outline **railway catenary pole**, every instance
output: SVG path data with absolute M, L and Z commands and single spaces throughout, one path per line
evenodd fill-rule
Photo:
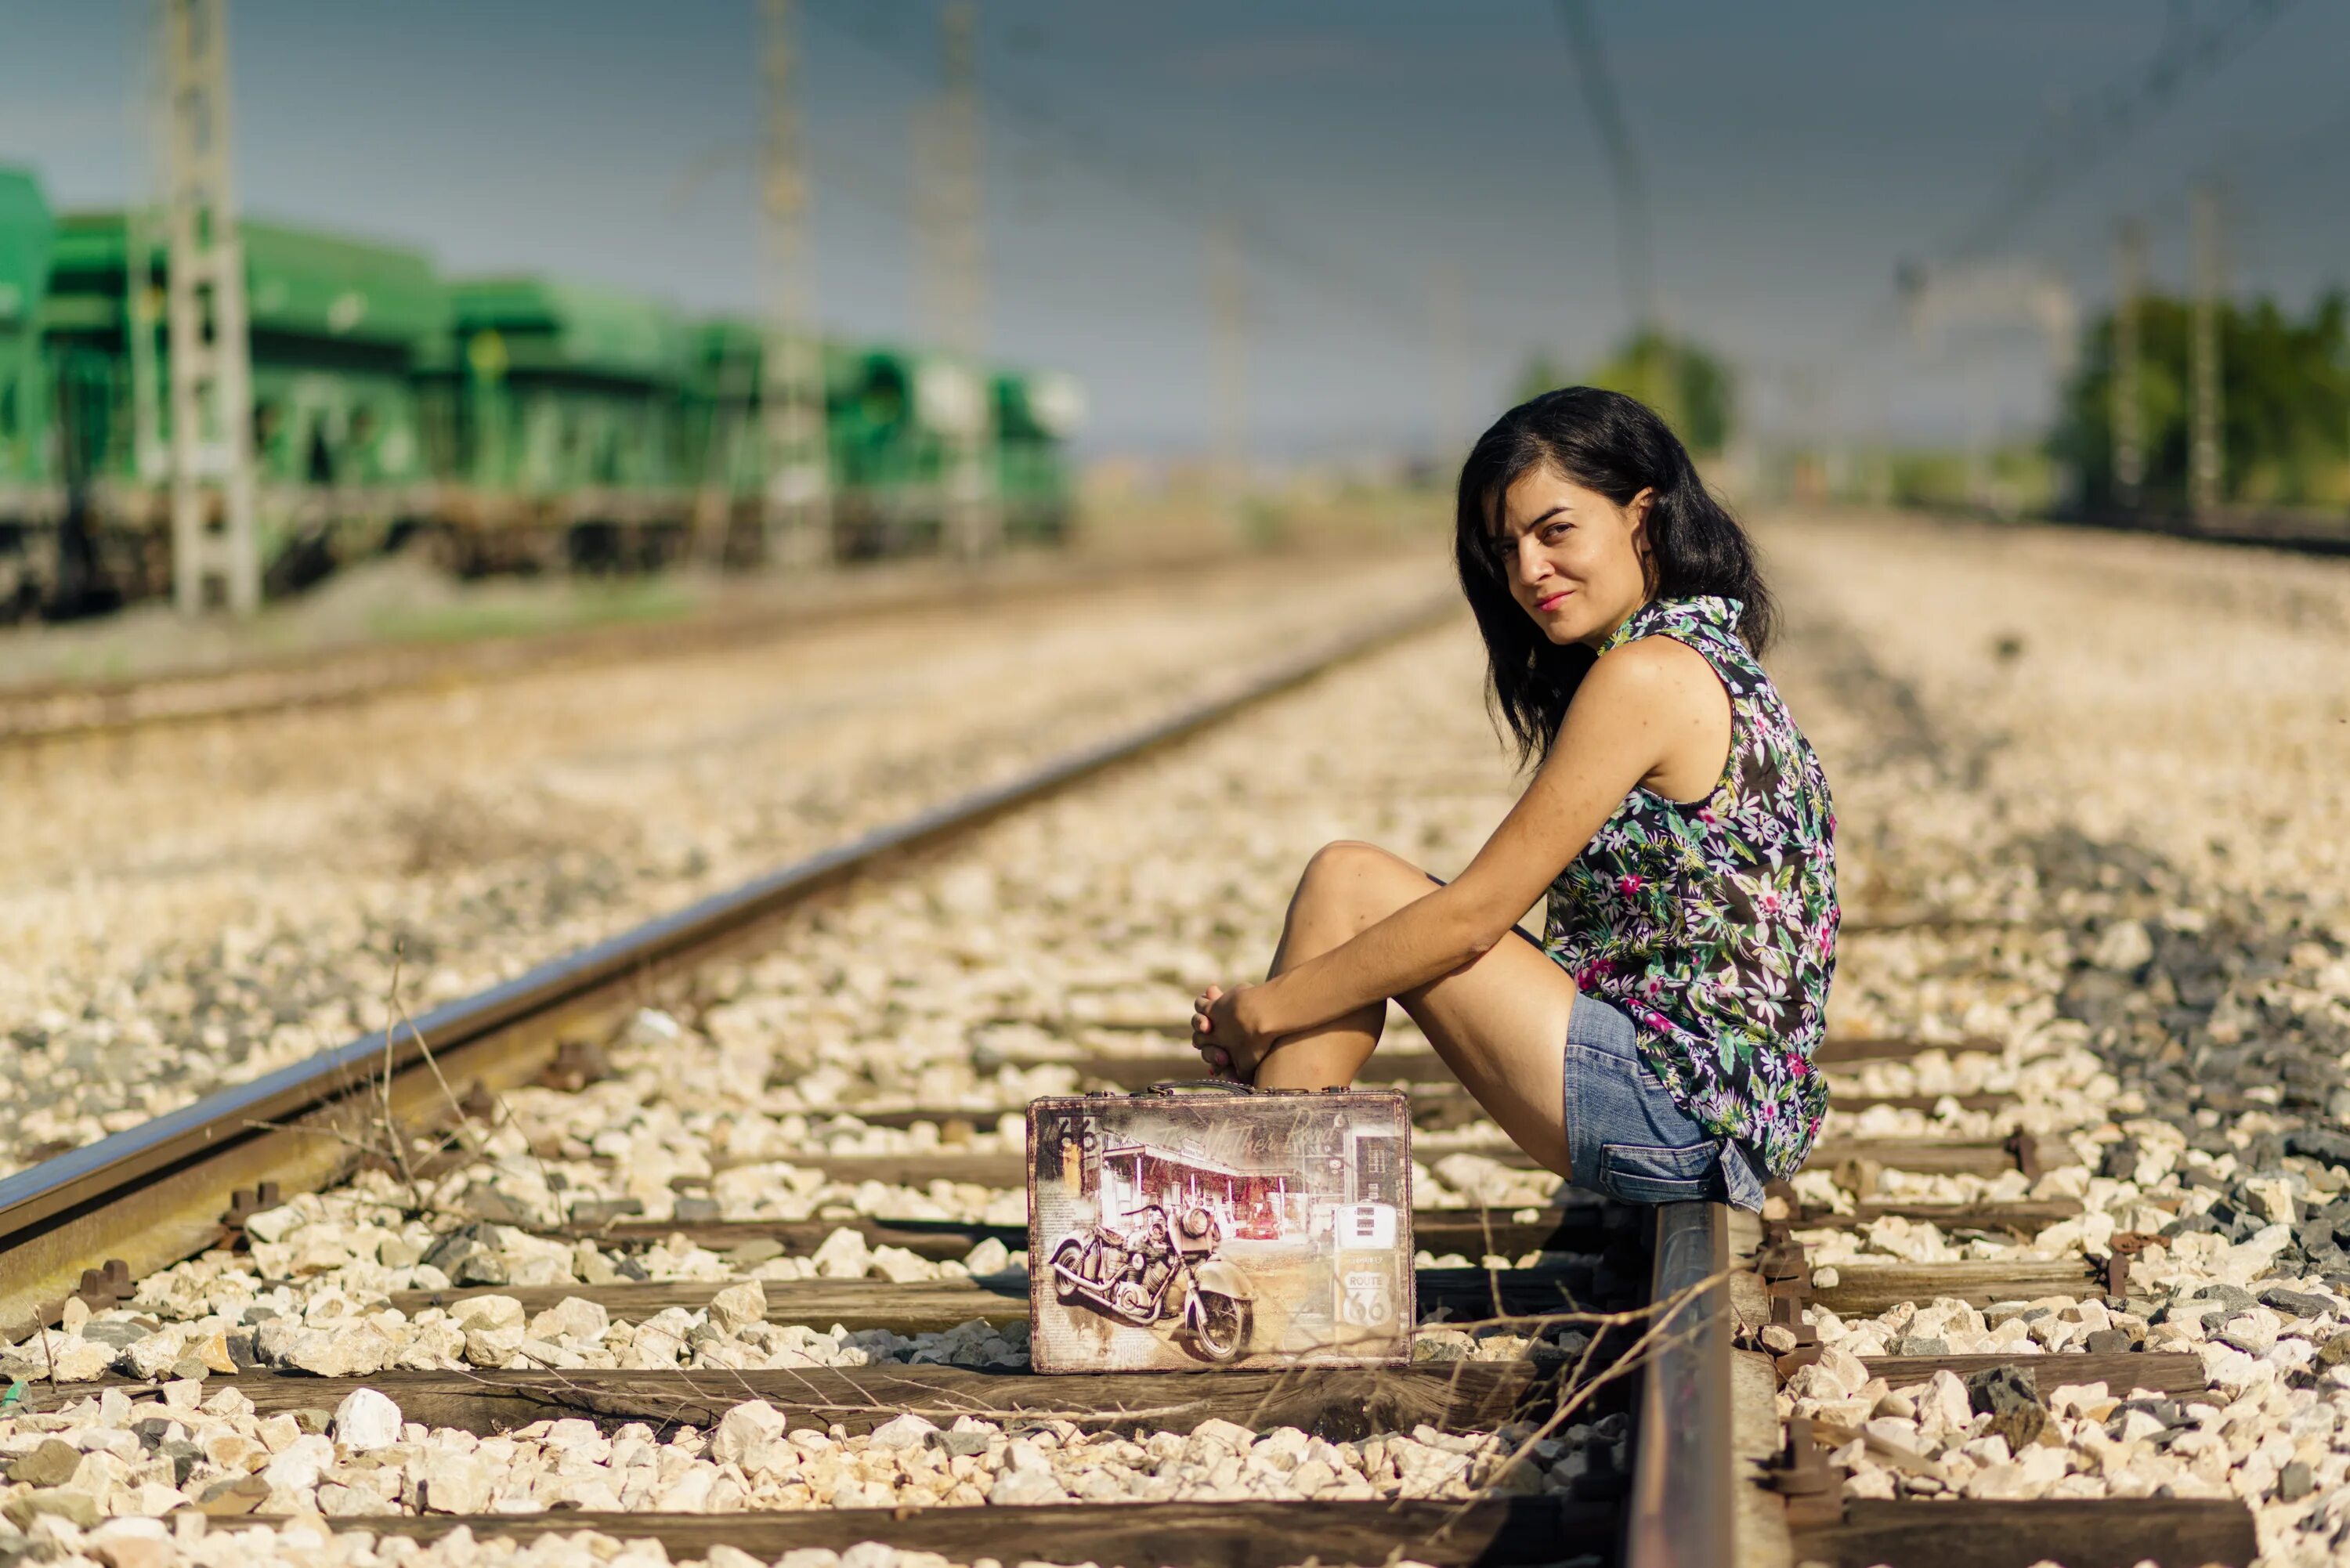
M 761 0 L 761 59 L 764 91 L 760 178 L 764 327 L 761 394 L 764 486 L 761 510 L 764 555 L 768 561 L 803 566 L 822 564 L 832 556 L 831 493 L 823 352 L 814 328 L 812 268 L 806 225 L 809 196 L 792 80 L 795 65 L 794 0 Z
M 919 126 L 916 140 L 923 315 L 932 338 L 945 347 L 948 363 L 932 369 L 916 394 L 943 441 L 941 491 L 946 542 L 952 553 L 968 559 L 991 555 L 1002 542 L 1002 513 L 993 453 L 994 412 L 992 387 L 983 360 L 986 347 L 982 126 L 976 78 L 976 11 L 972 0 L 949 0 L 941 12 L 942 75 L 940 93 Z
M 2145 284 L 2146 234 L 2141 223 L 2129 219 L 2120 226 L 2116 245 L 2117 286 L 2113 325 L 2113 354 L 2110 413 L 2113 480 L 2116 502 L 2129 509 L 2138 504 L 2144 479 L 2145 462 L 2140 315 Z
M 1220 216 L 1204 232 L 1204 279 L 1211 322 L 1210 346 L 1212 407 L 1211 483 L 1215 500 L 1237 527 L 1249 487 L 1248 408 L 1249 358 L 1246 280 L 1237 227 L 1229 216 Z
M 165 483 L 171 471 L 163 443 L 153 272 L 158 214 L 153 202 L 154 184 L 167 144 L 172 106 L 163 84 L 161 0 L 151 0 L 146 44 L 141 51 L 140 72 L 130 103 L 130 145 L 148 161 L 124 213 L 125 248 L 124 325 L 130 377 L 133 472 L 141 489 Z
M 1648 332 L 1659 327 L 1659 314 L 1645 177 L 1629 134 L 1607 61 L 1587 0 L 1558 0 L 1558 9 L 1580 77 L 1586 101 L 1608 164 L 1616 210 L 1620 283 L 1631 327 L 1636 332 Z
M 2220 193 L 2211 181 L 2199 182 L 2189 195 L 2195 296 L 2192 317 L 2191 364 L 2190 505 L 2198 520 L 2209 520 L 2222 503 L 2224 483 L 2223 421 L 2219 313 L 2223 289 Z
M 1465 274 L 1460 264 L 1450 260 L 1439 263 L 1430 272 L 1430 320 L 1435 426 L 1440 470 L 1459 461 L 1467 450 L 1469 310 Z
M 160 12 L 166 137 L 171 506 L 175 600 L 184 614 L 207 608 L 216 591 L 233 613 L 247 616 L 259 607 L 260 580 L 252 431 L 252 395 L 244 262 L 234 215 L 226 41 L 227 0 L 162 0 Z

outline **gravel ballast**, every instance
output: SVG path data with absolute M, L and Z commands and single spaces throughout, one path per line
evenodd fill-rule
M 817 629 L 770 645 L 388 695 L 369 702 L 0 750 L 0 835 L 13 846 L 0 885 L 0 1030 L 12 1047 L 0 1075 L 0 1174 L 120 1130 L 223 1086 L 296 1061 L 384 1024 L 396 951 L 402 1002 L 415 1013 L 821 847 L 1240 684 L 1247 674 L 1427 597 L 1429 572 L 1385 564 L 1283 563 L 1096 588 L 1057 600 L 913 610 L 885 622 Z
M 1966 1260 L 2101 1260 L 2125 1240 L 2125 1294 L 1914 1303 L 1869 1315 L 1810 1313 L 1825 1353 L 1780 1395 L 1781 1410 L 1821 1422 L 1855 1497 L 2238 1496 L 2256 1509 L 2265 1563 L 2320 1563 L 2350 1541 L 2350 1150 L 2342 1076 L 2350 1018 L 2341 858 L 2350 754 L 2338 670 L 2350 639 L 2350 573 L 2330 565 L 2098 535 L 1882 521 L 1768 525 L 1791 629 L 1770 660 L 1835 787 L 1846 913 L 1833 1027 L 1947 1042 L 1941 1052 L 1835 1069 L 1840 1092 L 2014 1096 L 1996 1110 L 1875 1111 L 1832 1119 L 1831 1137 L 2046 1135 L 2047 1170 L 1991 1177 L 1815 1168 L 1793 1183 L 1805 1203 L 2077 1201 L 2081 1213 L 2016 1234 L 1898 1218 L 1797 1231 L 1825 1286 L 1839 1267 Z M 681 1447 L 564 1421 L 501 1440 L 399 1427 L 379 1409 L 272 1448 L 255 1417 L 212 1408 L 239 1362 L 363 1376 L 391 1368 L 780 1368 L 922 1361 L 1014 1369 L 1027 1359 L 1017 1324 L 919 1335 L 768 1321 L 767 1294 L 806 1279 L 949 1280 L 1017 1265 L 998 1241 L 941 1262 L 864 1241 L 859 1217 L 1020 1223 L 1022 1193 L 977 1184 L 830 1181 L 795 1155 L 1015 1149 L 1025 1099 L 1077 1086 L 1083 1054 L 1170 1046 L 1199 984 L 1257 973 L 1304 857 L 1331 838 L 1363 837 L 1451 875 L 1477 846 L 1513 792 L 1477 698 L 1475 645 L 1459 626 L 1331 677 L 1159 762 L 999 824 L 956 850 L 806 910 L 770 954 L 707 973 L 637 1017 L 609 1045 L 613 1075 L 577 1095 L 525 1089 L 469 1131 L 477 1158 L 413 1184 L 383 1171 L 257 1218 L 249 1252 L 209 1254 L 142 1282 L 139 1301 L 6 1351 L 9 1367 L 182 1379 L 156 1399 L 257 1447 L 160 1468 L 121 1391 L 0 1424 L 0 1453 L 37 1467 L 0 1498 L 48 1517 L 162 1511 L 256 1472 L 273 1511 L 432 1511 L 429 1463 L 506 1506 L 545 1507 L 567 1485 L 641 1506 L 770 1508 L 1174 1495 L 1445 1497 L 1567 1487 L 1610 1430 L 1575 1421 L 1507 1462 L 1523 1434 L 1404 1433 L 1291 1454 L 1301 1435 L 1253 1434 L 1214 1455 L 1192 1435 L 905 1431 L 804 1444 L 756 1414 Z M 805 1251 L 550 1236 L 583 1210 L 665 1221 L 763 1217 L 840 1224 Z M 1422 1141 L 1417 1201 L 1530 1208 L 1555 1199 L 1556 1179 Z M 710 1281 L 710 1304 L 625 1322 L 580 1296 L 529 1312 L 504 1291 L 635 1280 Z M 2063 1376 L 2064 1356 L 2134 1350 L 2194 1354 L 2210 1393 L 2188 1398 Z M 1863 1356 L 1992 1355 L 2033 1364 L 2036 1377 L 1871 1377 Z M 1438 1326 L 1423 1355 L 1478 1359 L 1555 1355 L 1563 1343 Z M 457 1286 L 483 1293 L 411 1316 L 380 1304 L 395 1290 Z M 916 1106 L 959 1110 L 960 1121 L 877 1127 L 858 1116 Z M 1399 1014 L 1383 1052 L 1426 1048 Z

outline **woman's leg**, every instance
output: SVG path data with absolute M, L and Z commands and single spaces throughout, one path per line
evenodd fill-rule
M 1384 896 L 1393 857 L 1369 845 L 1343 841 L 1326 846 L 1309 860 L 1287 909 L 1283 932 L 1267 973 L 1270 979 L 1345 942 L 1380 917 L 1361 917 Z M 1347 1084 L 1376 1048 L 1385 1025 L 1385 1001 L 1367 1006 L 1314 1030 L 1287 1036 L 1278 1043 L 1288 1078 L 1278 1082 L 1264 1077 L 1272 1053 L 1260 1064 L 1254 1082 L 1264 1086 L 1315 1087 Z
M 1563 1099 L 1565 1044 L 1575 989 L 1573 979 L 1530 941 L 1508 938 L 1467 966 L 1397 998 L 1472 1096 L 1523 1150 L 1563 1177 L 1569 1172 Z M 1435 888 L 1425 873 L 1400 857 L 1367 844 L 1343 842 L 1326 846 L 1310 863 L 1295 897 L 1272 970 L 1276 974 L 1328 950 Z M 1349 1085 L 1377 1046 L 1384 1006 L 1379 1004 L 1275 1043 L 1258 1067 L 1253 1082 L 1264 1087 L 1316 1088 Z

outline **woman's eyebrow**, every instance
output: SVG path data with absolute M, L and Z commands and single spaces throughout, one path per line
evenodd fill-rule
M 1569 503 L 1560 503 L 1525 524 L 1522 529 L 1513 524 L 1508 516 L 1505 509 L 1499 509 L 1493 514 L 1492 524 L 1488 530 L 1489 535 L 1499 541 L 1519 533 L 1530 533 L 1553 518 L 1569 510 Z

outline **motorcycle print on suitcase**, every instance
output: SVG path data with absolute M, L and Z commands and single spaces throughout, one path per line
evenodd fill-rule
M 1262 1092 L 1223 1085 L 1167 1085 L 1139 1094 L 1043 1097 L 1028 1107 L 1031 1356 L 1038 1372 L 1179 1370 L 1217 1366 L 1362 1366 L 1408 1362 L 1414 1302 L 1409 1105 L 1399 1091 Z

